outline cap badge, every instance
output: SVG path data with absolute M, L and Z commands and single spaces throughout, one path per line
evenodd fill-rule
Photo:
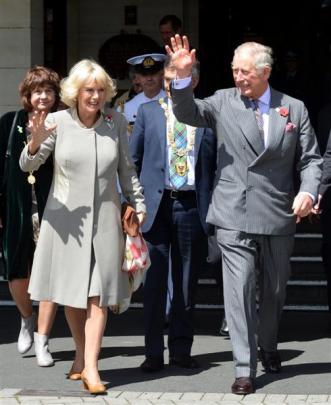
M 143 61 L 143 63 L 142 63 L 144 68 L 149 68 L 154 66 L 155 64 L 155 63 L 154 59 L 150 57 L 146 57 Z

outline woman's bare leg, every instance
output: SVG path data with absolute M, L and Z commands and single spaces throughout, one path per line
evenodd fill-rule
M 75 356 L 74 363 L 72 367 L 72 370 L 79 373 L 84 369 L 84 362 L 85 340 L 85 326 L 87 310 L 83 309 L 76 308 L 65 306 L 65 315 L 72 335 L 74 340 L 75 346 Z
M 100 307 L 99 304 L 100 297 L 93 297 L 88 299 L 87 315 L 85 327 L 85 353 L 84 357 L 85 361 L 84 374 L 88 381 L 94 384 L 101 382 L 98 370 L 98 360 L 103 336 L 106 324 L 108 311 L 108 307 Z

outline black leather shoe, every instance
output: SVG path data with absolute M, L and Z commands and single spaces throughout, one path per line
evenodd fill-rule
M 231 388 L 232 393 L 234 394 L 241 395 L 245 395 L 253 393 L 255 391 L 254 386 L 253 379 L 249 377 L 238 377 L 240 378 L 236 378 Z
M 175 365 L 184 368 L 193 369 L 200 368 L 200 366 L 198 362 L 192 357 L 189 355 L 177 355 L 175 356 L 170 356 L 169 359 L 169 364 L 171 365 Z
M 164 367 L 164 361 L 162 357 L 156 357 L 148 356 L 140 366 L 140 369 L 144 372 L 154 372 L 162 370 Z
M 266 373 L 280 373 L 281 371 L 281 361 L 280 356 L 278 351 L 274 351 L 270 352 L 266 351 L 261 348 L 260 349 L 260 356 L 259 356 L 263 366 Z

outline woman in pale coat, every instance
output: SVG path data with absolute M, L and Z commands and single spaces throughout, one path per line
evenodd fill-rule
M 129 154 L 127 136 L 127 123 L 121 114 L 113 110 L 112 115 L 104 115 L 103 110 L 105 102 L 111 100 L 115 93 L 115 84 L 102 67 L 90 60 L 83 60 L 72 67 L 68 77 L 61 82 L 61 99 L 70 109 L 47 115 L 36 113 L 30 128 L 32 138 L 22 153 L 20 163 L 24 171 L 36 171 L 53 151 L 54 157 L 54 176 L 42 223 L 33 265 L 29 290 L 33 300 L 49 300 L 65 306 L 65 314 L 75 342 L 76 350 L 75 359 L 68 376 L 71 379 L 82 379 L 85 387 L 92 393 L 103 393 L 107 388 L 101 383 L 97 365 L 100 348 L 107 317 L 107 307 L 112 307 L 119 311 L 126 307 L 130 299 L 131 291 L 128 275 L 121 271 L 123 258 L 124 244 L 120 213 L 121 209 L 120 195 L 117 186 L 117 177 L 123 194 L 136 210 L 141 223 L 145 215 L 144 197 Z

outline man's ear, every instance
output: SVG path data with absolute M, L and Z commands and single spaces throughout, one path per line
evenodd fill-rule
M 265 80 L 268 80 L 270 77 L 271 72 L 271 68 L 269 67 L 264 67 L 263 70 L 263 76 Z
M 195 89 L 199 82 L 199 77 L 195 76 L 192 76 L 191 82 L 193 90 L 194 89 Z

